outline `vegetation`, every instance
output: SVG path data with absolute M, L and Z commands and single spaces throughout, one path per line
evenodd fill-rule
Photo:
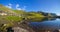
M 14 22 L 18 23 L 18 22 L 22 21 L 23 18 L 27 18 L 31 20 L 32 21 L 41 21 L 47 17 L 57 16 L 55 15 L 57 14 L 52 15 L 53 13 L 52 14 L 50 13 L 40 12 L 42 11 L 34 12 L 28 12 L 21 10 L 16 10 L 10 9 L 2 5 L 0 5 L 0 11 L 4 11 L 1 13 L 7 13 L 7 15 L 0 15 L 0 25 L 2 25 L 0 28 L 0 30 L 5 30 L 6 28 L 14 25 Z M 6 24 L 6 26 L 5 26 L 1 24 Z M 5 27 L 5 28 L 4 29 L 4 27 Z
M 7 16 L 5 19 L 9 21 L 21 21 L 23 19 L 21 17 L 15 16 Z

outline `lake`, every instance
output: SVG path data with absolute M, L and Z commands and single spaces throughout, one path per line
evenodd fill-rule
M 49 20 L 41 22 L 30 22 L 29 26 L 30 24 L 30 28 L 31 26 L 34 30 L 39 31 L 45 31 L 43 32 L 47 31 L 51 31 L 58 30 L 60 29 L 60 19 L 55 19 L 57 20 Z

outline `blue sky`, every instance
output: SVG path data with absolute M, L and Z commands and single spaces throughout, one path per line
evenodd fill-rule
M 60 11 L 60 0 L 0 0 L 0 4 L 4 4 L 2 5 L 7 6 L 11 5 L 10 9 L 12 7 L 14 9 L 16 9 L 16 6 L 19 7 L 17 9 L 21 9 L 19 10 L 23 9 L 27 11 L 42 11 L 47 12 L 51 12 L 55 13 L 59 15 Z

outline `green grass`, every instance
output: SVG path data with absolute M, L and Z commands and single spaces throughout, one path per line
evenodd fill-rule
M 4 26 L 0 27 L 0 31 L 1 30 L 5 31 L 7 27 L 13 27 L 15 21 L 17 23 L 21 21 L 22 19 L 22 17 L 14 16 L 0 16 L 0 26 L 2 24 L 6 24 L 6 26 Z M 2 21 L 1 22 L 1 20 L 2 20 Z M 3 20 L 4 20 L 4 21 L 3 22 Z
M 9 14 L 13 13 L 13 15 L 14 16 L 10 15 L 4 16 L 0 16 L 0 25 L 3 24 L 8 24 L 6 26 L 0 27 L 2 30 L 5 30 L 6 28 L 14 25 L 14 22 L 17 22 L 15 23 L 22 21 L 22 18 L 24 17 L 29 19 L 26 20 L 31 19 L 33 21 L 40 21 L 46 16 L 44 16 L 40 13 L 41 14 L 33 12 L 28 12 L 21 10 L 16 10 L 10 9 L 6 7 L 2 6 L 0 6 L 0 10 L 1 10 L 7 13 L 8 14 Z M 21 17 L 14 15 L 15 14 L 20 15 L 24 15 Z M 2 28 L 5 27 L 4 29 Z M 16 12 L 14 13 L 12 12 Z
M 6 20 L 13 21 L 21 21 L 22 19 L 22 17 L 14 16 L 8 16 L 7 15 Z

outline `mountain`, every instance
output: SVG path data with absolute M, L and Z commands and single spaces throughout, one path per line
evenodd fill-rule
M 22 11 L 10 9 L 0 4 L 0 26 L 3 24 L 6 24 L 6 26 L 4 26 L 0 27 L 0 29 L 3 30 L 8 27 L 15 25 L 14 24 L 15 22 L 15 24 L 21 21 L 22 19 L 23 13 L 25 13 L 25 12 L 21 10 Z M 6 28 L 3 28 L 4 27 Z
M 41 13 L 33 12 L 27 12 L 22 10 L 18 10 L 10 9 L 2 5 L 0 5 L 0 26 L 3 24 L 5 25 L 1 27 L 0 28 L 0 30 L 6 30 L 7 27 L 13 26 L 18 23 L 21 23 L 22 22 L 24 18 L 29 21 L 37 21 L 41 22 L 44 18 L 45 20 L 45 16 Z M 5 28 L 4 29 L 4 27 L 5 27 Z
M 11 23 L 22 20 L 22 18 L 20 14 L 17 13 L 19 12 L 12 9 L 10 9 L 2 5 L 0 5 L 0 23 L 2 24 L 7 23 Z M 22 12 L 21 11 L 21 13 L 22 13 Z M 5 14 L 7 15 L 4 15 Z M 20 16 L 20 17 L 19 18 L 19 16 Z
M 19 16 L 22 20 L 22 18 L 28 18 L 35 21 L 36 19 L 36 21 L 39 20 L 43 19 L 45 17 L 43 15 L 35 12 L 28 12 L 21 10 L 16 10 L 10 9 L 2 5 L 0 5 L 0 11 L 2 11 L 8 14 L 7 15 L 6 18 L 8 16 L 7 20 L 9 18 L 10 21 L 13 21 L 11 20 L 15 21 L 17 20 L 16 19 L 12 17 L 17 17 L 19 20 Z M 13 19 L 12 20 L 12 18 L 13 18 Z M 15 19 L 15 20 L 14 20 L 14 19 Z

